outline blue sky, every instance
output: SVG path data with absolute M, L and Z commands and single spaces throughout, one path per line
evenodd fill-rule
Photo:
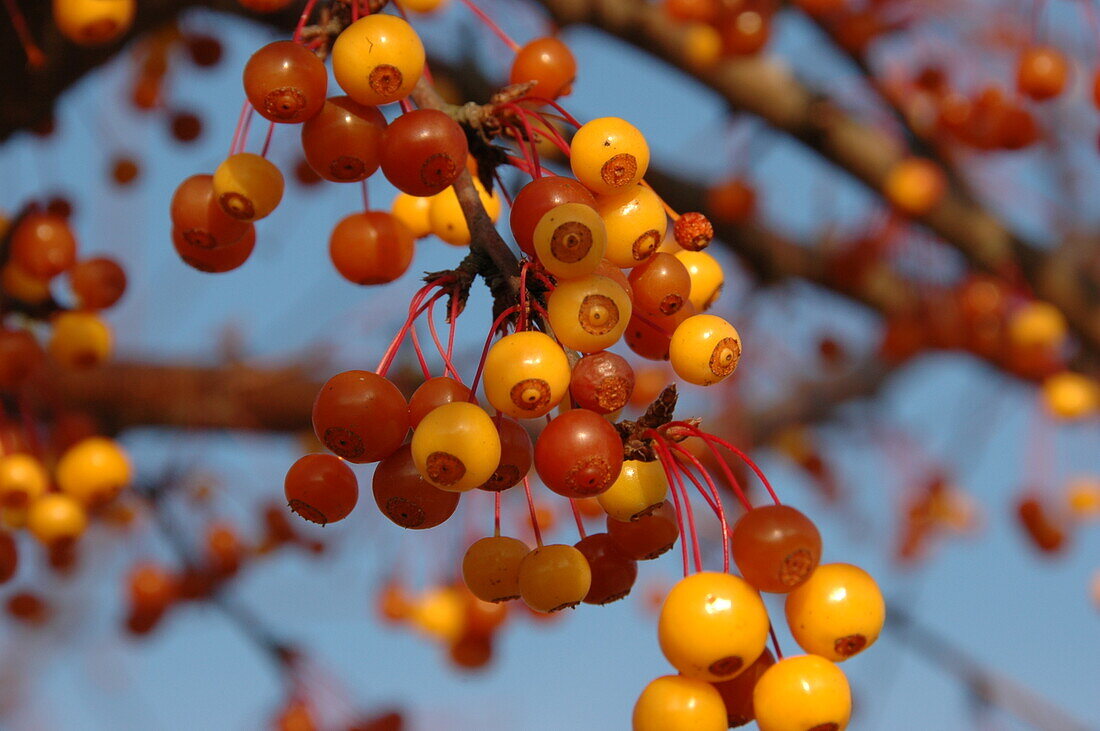
M 988 666 L 1032 688 L 1095 727 L 1100 727 L 1094 684 L 1100 675 L 1100 623 L 1087 591 L 1100 549 L 1097 530 L 1078 530 L 1070 552 L 1052 562 L 1035 556 L 1020 538 L 1010 508 L 1025 476 L 1033 392 L 960 356 L 920 360 L 895 377 L 875 404 L 849 406 L 821 435 L 860 520 L 829 510 L 794 469 L 762 452 L 761 459 L 782 497 L 819 521 L 827 560 L 859 563 L 879 579 L 888 597 Z M 168 198 L 182 177 L 212 170 L 225 154 L 242 98 L 239 72 L 251 51 L 270 39 L 266 30 L 197 12 L 184 20 L 187 29 L 216 31 L 227 47 L 220 67 L 200 72 L 180 61 L 169 82 L 171 105 L 200 110 L 207 132 L 194 147 L 172 143 L 162 117 L 132 115 L 126 106 L 127 58 L 95 72 L 64 98 L 59 109 L 59 137 L 44 142 L 23 135 L 0 148 L 1 206 L 13 210 L 28 198 L 63 191 L 73 196 L 82 251 L 110 253 L 126 263 L 132 289 L 110 318 L 118 333 L 120 357 L 217 363 L 222 333 L 233 328 L 249 357 L 265 363 L 320 362 L 319 375 L 351 367 L 373 368 L 421 271 L 453 266 L 461 253 L 431 238 L 420 243 L 411 272 L 387 288 L 361 289 L 339 279 L 326 256 L 331 225 L 360 205 L 358 186 L 302 188 L 291 182 L 280 210 L 258 225 L 257 252 L 240 271 L 215 277 L 192 272 L 177 261 L 168 237 Z M 426 533 L 405 532 L 378 517 L 366 488 L 354 516 L 322 531 L 335 549 L 322 563 L 297 553 L 257 567 L 235 586 L 230 597 L 302 647 L 358 707 L 403 707 L 415 728 L 520 729 L 626 728 L 634 698 L 648 680 L 670 671 L 656 644 L 655 617 L 638 598 L 603 608 L 586 607 L 549 626 L 516 620 L 501 637 L 488 672 L 459 676 L 448 667 L 442 648 L 409 633 L 378 625 L 373 618 L 372 583 L 396 565 L 419 582 L 454 571 L 466 534 L 491 527 L 491 500 L 473 494 L 449 523 Z M 282 698 L 282 686 L 266 660 L 212 608 L 186 606 L 148 640 L 135 642 L 120 636 L 119 573 L 137 558 L 169 555 L 147 529 L 125 544 L 104 535 L 90 535 L 84 574 L 64 582 L 24 569 L 15 585 L 47 580 L 62 612 L 57 628 L 40 636 L 2 625 L 0 651 L 22 663 L 21 710 L 2 726 L 20 729 L 252 729 L 271 714 Z M 566 34 L 580 61 L 579 79 L 567 107 L 581 119 L 614 114 L 631 120 L 647 135 L 657 164 L 709 182 L 723 177 L 736 150 L 723 106 L 714 97 L 634 51 L 585 30 Z M 902 487 L 896 471 L 867 436 L 880 422 L 908 429 L 923 452 L 958 465 L 956 477 L 983 509 L 983 529 L 978 536 L 948 541 L 920 568 L 899 572 L 888 559 Z M 979 727 L 964 687 L 902 646 L 888 631 L 870 651 L 844 665 L 857 699 L 852 729 L 957 729 Z M 292 438 L 146 432 L 126 435 L 143 476 L 171 463 L 198 464 L 220 479 L 218 512 L 248 524 L 259 501 L 281 495 L 282 476 L 300 448 Z M 810 233 L 825 201 L 835 223 L 849 225 L 867 209 L 868 197 L 800 148 L 781 139 L 769 146 L 754 169 L 768 221 L 789 232 Z M 765 295 L 752 328 L 760 351 L 777 342 L 802 355 L 810 353 L 815 332 L 840 333 L 855 352 L 874 341 L 873 320 L 853 306 L 796 283 Z M 503 76 L 507 65 L 502 48 L 455 6 L 443 18 L 420 24 L 429 48 L 447 54 L 467 35 L 488 72 Z M 1045 489 L 1055 492 L 1070 474 L 1098 469 L 1096 424 L 1051 436 L 1058 449 Z M 777 372 L 762 367 L 747 336 L 746 388 L 760 400 L 783 392 L 786 377 L 812 376 L 814 362 L 806 357 Z M 841 65 L 812 59 L 813 41 L 798 23 L 780 32 L 776 48 L 825 83 L 835 83 Z M 461 322 L 467 363 L 488 327 L 487 305 L 480 286 Z M 110 158 L 127 151 L 142 161 L 141 185 L 121 193 L 106 183 Z M 486 4 L 521 41 L 539 32 L 538 18 L 500 2 Z M 675 579 L 680 558 L 674 553 L 641 567 L 639 589 Z M 277 129 L 270 157 L 288 172 L 297 155 L 297 129 Z M 374 204 L 387 206 L 393 190 L 380 177 L 369 184 Z M 733 289 L 716 311 L 740 326 Z M 1008 716 L 993 714 L 984 728 L 1021 729 Z M 992 439 L 979 452 L 972 436 L 994 420 Z M 561 521 L 559 541 L 575 541 L 569 522 Z M 519 503 L 512 502 L 505 522 L 519 520 Z M 784 630 L 779 637 L 788 654 L 796 648 Z M 767 132 L 752 136 L 754 146 L 772 142 Z M 357 468 L 362 486 L 369 487 L 369 469 Z M 782 617 L 782 602 L 769 601 L 774 617 Z

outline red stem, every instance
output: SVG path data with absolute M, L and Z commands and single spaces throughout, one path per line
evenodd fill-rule
M 529 482 L 529 478 L 525 476 L 523 479 L 523 483 L 530 514 L 530 518 L 537 545 L 540 549 L 543 545 L 543 542 L 540 528 L 538 524 L 537 515 Z
M 581 539 L 584 540 L 587 536 L 580 513 L 575 500 L 571 498 L 569 500 L 570 505 L 577 527 Z
M 755 462 L 742 451 L 727 441 L 712 434 L 706 433 L 686 422 L 678 421 L 669 423 L 672 425 L 687 428 L 706 441 L 711 441 L 724 447 L 738 456 L 759 478 L 777 506 L 781 503 L 770 482 Z
M 698 458 L 688 450 L 678 444 L 666 441 L 665 444 L 688 458 L 699 472 L 709 488 L 713 501 L 708 498 L 702 486 L 689 470 L 684 470 L 684 474 L 689 478 L 704 497 L 719 519 L 721 527 L 723 551 L 723 572 L 729 572 L 730 560 L 729 528 L 724 509 L 717 486 Z
M 29 66 L 33 68 L 40 68 L 46 63 L 46 56 L 36 43 L 30 31 L 24 15 L 14 0 L 4 0 L 7 12 L 25 53 Z
M 420 344 L 415 324 L 410 329 L 410 335 L 415 353 L 424 375 L 425 379 L 431 378 L 431 373 Z
M 514 305 L 501 313 L 496 319 L 491 327 L 473 380 L 470 387 L 470 402 L 476 401 L 476 390 L 482 374 L 487 356 L 495 334 L 506 318 L 517 311 L 520 306 Z
M 461 0 L 484 24 L 514 52 L 520 51 L 520 46 L 513 40 L 493 21 L 491 17 L 482 10 L 470 0 Z
M 294 31 L 293 38 L 294 42 L 298 43 L 302 43 L 302 32 L 316 4 L 317 0 L 308 0 L 305 6 Z
M 275 127 L 275 123 L 271 121 L 261 152 L 261 157 L 266 158 L 272 139 Z

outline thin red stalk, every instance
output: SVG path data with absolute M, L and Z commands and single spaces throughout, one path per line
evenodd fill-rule
M 632 316 L 641 320 L 648 325 L 662 334 L 670 338 L 672 337 L 672 333 L 652 321 L 643 313 L 636 309 L 632 311 Z
M 297 24 L 293 36 L 293 41 L 297 43 L 302 43 L 302 32 L 316 4 L 317 0 L 308 0 L 305 6 Z
M 364 212 L 368 212 L 370 209 L 369 189 L 368 188 L 367 179 L 364 178 L 361 182 L 361 192 Z
M 356 22 L 359 18 L 359 14 L 360 6 L 359 0 L 352 0 L 351 7 L 351 18 L 352 22 Z
M 679 490 L 686 510 L 696 572 L 702 571 L 701 552 L 698 531 L 694 517 L 694 510 L 690 500 L 690 496 L 682 479 L 682 467 L 672 456 L 671 452 L 665 447 L 665 454 L 672 466 L 672 472 L 676 482 L 676 486 Z
M 476 401 L 476 390 L 482 374 L 487 356 L 495 334 L 506 318 L 515 312 L 519 309 L 518 304 L 508 308 L 499 315 L 491 326 L 475 375 L 470 387 L 470 402 Z
M 427 284 L 416 293 L 410 303 L 409 314 L 405 323 L 388 346 L 376 370 L 379 375 L 385 374 L 412 324 L 419 315 L 426 309 L 427 305 L 420 305 L 432 288 L 441 285 L 438 281 Z
M 587 536 L 580 513 L 577 506 L 575 499 L 569 498 L 570 505 L 581 540 L 584 540 Z
M 706 441 L 711 441 L 724 447 L 738 456 L 759 478 L 773 500 L 777 505 L 781 503 L 770 482 L 756 463 L 741 450 L 720 437 L 706 433 L 686 422 L 678 421 L 669 424 L 687 428 Z
M 411 103 L 407 97 L 400 100 L 399 103 L 403 113 L 407 113 L 413 110 Z
M 520 51 L 520 46 L 513 40 L 493 21 L 491 17 L 470 0 L 461 0 L 492 32 L 514 52 Z
M 510 194 L 505 186 L 501 177 L 498 171 L 494 170 L 493 174 L 498 187 L 506 201 L 510 209 L 513 202 L 513 198 Z
M 527 329 L 528 311 L 528 303 L 527 276 L 531 266 L 531 261 L 524 259 L 521 265 L 519 304 L 520 310 L 517 325 L 517 331 L 523 331 Z
M 536 129 L 536 134 L 543 137 L 550 139 L 567 158 L 570 157 L 571 151 L 568 143 L 548 118 L 548 116 L 540 113 L 535 113 L 544 124 L 546 131 Z
M 540 528 L 538 524 L 537 516 L 532 494 L 529 482 L 529 478 L 525 476 L 523 479 L 523 483 L 529 510 L 531 523 L 536 540 L 537 546 L 541 548 L 543 546 L 543 542 Z
M 538 177 L 542 177 L 542 168 L 538 153 L 535 136 L 536 134 L 531 125 L 528 115 L 525 110 L 513 103 L 507 103 L 504 106 L 516 113 L 523 127 Z
M 409 332 L 414 351 L 422 370 L 425 379 L 431 378 L 431 373 L 422 349 L 420 345 L 416 328 L 414 323 Z
M 236 153 L 240 153 L 245 151 L 247 145 L 247 141 L 250 129 L 251 122 L 254 115 L 254 108 L 250 105 L 248 105 L 244 123 L 238 143 Z
M 522 154 L 529 171 L 533 178 L 538 178 L 542 176 L 542 170 L 535 151 L 533 141 L 529 149 L 520 131 L 515 125 L 507 124 L 503 126 L 504 130 L 510 132 L 514 138 L 518 147 L 518 151 Z
M 506 155 L 505 157 L 508 163 L 530 176 L 534 177 L 533 172 L 527 163 L 514 155 Z
M 46 56 L 36 43 L 28 27 L 25 17 L 14 0 L 4 0 L 7 12 L 25 53 L 29 66 L 36 68 L 42 67 L 46 61 Z
M 500 537 L 501 519 L 502 497 L 502 493 L 498 491 L 494 493 L 494 537 Z
M 665 473 L 676 514 L 681 546 L 683 575 L 687 577 L 690 572 L 687 541 L 688 537 L 685 529 L 684 512 L 678 495 L 675 489 L 673 476 L 671 468 L 671 460 L 658 446 L 657 451 L 658 459 Z
M 444 375 L 451 374 L 455 379 L 461 383 L 461 379 L 452 361 L 448 356 L 446 351 L 438 334 L 434 319 L 434 300 L 428 305 L 427 314 L 427 320 L 430 333 L 433 341 L 444 363 Z
M 729 527 L 718 488 L 698 458 L 688 450 L 677 444 L 670 442 L 665 442 L 685 456 L 691 461 L 705 481 L 713 497 L 713 501 L 707 500 L 711 507 L 716 513 L 721 525 L 723 552 L 723 571 L 728 572 L 730 567 L 730 556 Z M 689 470 L 684 472 L 702 494 L 703 488 Z
M 517 103 L 525 101 L 530 101 L 541 104 L 551 106 L 562 115 L 563 121 L 577 128 L 582 126 L 580 122 L 555 101 L 543 97 L 531 96 L 529 95 L 515 101 Z
M 703 438 L 704 444 L 708 447 L 730 484 L 735 494 L 746 511 L 751 510 L 753 506 L 744 493 L 736 476 L 715 446 L 710 442 Z
M 456 327 L 456 322 L 459 315 L 458 308 L 458 298 L 452 294 L 450 302 L 450 309 L 448 321 L 449 332 L 448 333 L 448 342 L 446 355 L 447 361 L 453 363 Z
M 275 127 L 275 123 L 271 122 L 269 126 L 261 152 L 261 157 L 267 158 L 266 157 L 268 153 L 273 136 L 273 134 Z
M 229 153 L 230 157 L 235 154 L 239 138 L 243 129 L 246 117 L 251 106 L 247 97 L 243 104 L 231 142 Z
M 782 660 L 784 656 L 780 648 L 778 639 L 773 626 L 769 626 L 769 632 L 775 652 L 776 660 Z
M 37 426 L 32 417 L 32 412 L 27 401 L 27 397 L 25 392 L 21 392 L 17 400 L 19 413 L 28 439 L 28 445 L 35 456 L 42 457 L 44 453 Z

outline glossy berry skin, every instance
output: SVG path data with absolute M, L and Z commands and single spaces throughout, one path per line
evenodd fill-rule
M 451 377 L 432 377 L 421 384 L 413 394 L 409 401 L 410 425 L 415 428 L 427 413 L 444 404 L 454 402 L 469 401 L 471 391 L 464 385 Z
M 431 227 L 429 217 L 431 198 L 414 196 L 404 193 L 399 193 L 394 199 L 391 211 L 395 217 L 405 224 L 417 240 L 431 234 Z
M 677 326 L 670 341 L 669 351 L 670 361 L 677 375 L 690 383 L 703 386 L 713 385 L 732 375 L 738 364 L 742 350 L 740 337 L 736 329 L 725 320 L 717 316 L 702 314 L 688 318 Z
M 298 459 L 287 472 L 284 482 L 285 495 L 291 510 L 306 520 L 322 525 L 344 519 L 354 508 L 358 499 L 358 482 L 350 467 L 342 460 L 335 456 L 323 454 L 309 454 Z
M 632 719 L 632 731 L 723 731 L 727 728 L 725 710 L 722 699 L 718 692 L 710 683 L 677 675 L 668 675 L 656 679 L 648 684 L 635 704 Z
M 553 208 L 542 216 L 535 228 L 532 238 L 537 259 L 549 273 L 561 279 L 577 278 L 595 273 L 606 252 L 607 241 L 606 226 L 596 209 L 585 203 L 565 203 Z
M 186 179 L 177 187 L 171 202 L 170 213 L 173 224 L 182 239 L 193 248 L 208 249 L 229 245 L 240 240 L 251 228 L 248 222 L 232 218 L 222 210 L 214 195 L 213 175 L 195 175 Z
M 557 338 L 563 346 L 584 353 L 591 353 L 603 350 L 617 343 L 626 329 L 633 310 L 630 296 L 611 279 L 597 275 L 590 275 L 585 277 L 560 281 L 547 300 L 547 310 L 551 326 Z
M 769 622 L 766 609 L 757 591 L 741 578 L 726 573 L 702 572 L 684 578 L 675 584 L 666 598 L 659 615 L 658 636 L 662 651 L 671 664 L 687 677 L 714 682 L 732 678 L 752 664 L 763 651 L 768 637 Z
M 532 81 L 537 82 L 528 94 L 532 96 L 552 100 L 569 93 L 576 76 L 576 61 L 570 49 L 559 39 L 552 37 L 544 37 L 530 41 L 518 50 L 511 66 L 509 84 L 517 84 Z
M 611 519 L 622 522 L 635 521 L 651 513 L 664 503 L 668 494 L 668 483 L 664 470 L 659 461 L 646 462 L 635 460 L 625 460 L 617 478 L 608 490 L 598 496 L 599 504 Z
M 217 203 L 227 215 L 238 220 L 251 222 L 264 218 L 275 210 L 282 198 L 285 186 L 283 176 L 276 166 L 261 156 L 251 153 L 239 153 L 231 156 L 221 163 L 215 171 L 212 183 Z
M 520 598 L 519 573 L 521 563 L 530 552 L 529 547 L 519 539 L 503 536 L 481 538 L 468 548 L 463 558 L 462 573 L 465 584 L 476 597 L 483 601 L 496 603 Z
M 113 349 L 113 336 L 109 327 L 95 314 L 76 311 L 65 311 L 53 317 L 48 351 L 53 360 L 63 367 L 74 369 L 87 369 L 105 362 L 109 357 Z
M 380 165 L 381 147 L 386 120 L 377 107 L 362 105 L 345 95 L 326 100 L 320 111 L 302 125 L 301 136 L 302 150 L 311 168 L 321 177 L 332 182 L 347 183 L 364 180 L 373 175 Z
M 672 316 L 656 315 L 647 315 L 635 311 L 624 336 L 625 342 L 634 353 L 651 360 L 669 360 L 670 352 L 671 338 L 679 324 L 696 314 L 694 306 L 689 302 Z
M 538 547 L 529 553 L 520 564 L 519 573 L 520 594 L 525 604 L 537 612 L 551 613 L 576 606 L 586 597 L 591 586 L 592 577 L 590 568 L 583 554 L 572 546 L 556 544 Z
M 757 682 L 753 694 L 753 706 L 760 731 L 805 731 L 810 728 L 824 731 L 842 731 L 847 727 L 851 712 L 851 691 L 847 680 L 840 668 L 825 659 L 812 654 L 785 658 L 766 670 Z
M 819 566 L 805 582 L 786 597 L 786 613 L 788 624 L 795 639 L 805 651 L 836 662 L 841 662 L 864 650 L 875 642 L 885 622 L 885 603 L 878 585 L 866 571 L 849 564 L 838 563 Z
M 713 684 L 721 696 L 726 709 L 728 728 L 735 728 L 748 724 L 756 718 L 753 703 L 753 692 L 759 679 L 776 661 L 770 650 L 766 649 L 744 672 L 729 680 Z
M 77 243 L 68 223 L 64 218 L 47 213 L 31 213 L 26 216 L 16 225 L 11 237 L 10 259 L 25 272 L 36 278 L 49 279 L 70 268 L 75 263 L 77 251 Z
M 458 493 L 441 490 L 427 482 L 421 475 L 412 458 L 411 446 L 406 444 L 377 464 L 372 480 L 373 495 L 380 511 L 395 524 L 407 529 L 428 529 L 444 523 L 456 510 L 460 497 Z
M 333 230 L 329 243 L 330 258 L 339 273 L 350 282 L 361 285 L 376 285 L 388 283 L 397 279 L 407 271 L 413 258 L 415 239 L 403 223 L 390 213 L 382 211 L 368 211 L 349 215 L 341 220 Z
M 100 437 L 93 437 L 84 440 L 66 450 L 58 462 L 56 469 L 57 484 L 61 491 L 88 506 L 100 505 L 114 498 L 131 482 L 133 473 L 129 458 L 124 450 L 113 440 Z
M 656 253 L 667 232 L 667 215 L 657 195 L 647 187 L 637 184 L 625 188 L 617 194 L 600 196 L 597 200 L 596 209 L 605 223 L 607 236 L 606 259 L 620 268 L 630 268 L 645 262 Z
M 570 393 L 574 402 L 580 408 L 587 409 L 602 415 L 610 414 L 623 408 L 629 403 L 634 387 L 634 372 L 628 361 L 615 353 L 600 351 L 582 357 L 573 367 L 570 384 Z
M 785 505 L 767 505 L 755 508 L 742 515 L 731 531 L 732 554 L 742 576 L 758 590 L 775 593 L 789 593 L 808 579 L 818 565 L 821 553 L 821 537 L 814 523 L 800 511 Z
M 525 428 L 515 420 L 502 416 L 497 427 L 501 445 L 501 456 L 499 464 L 493 474 L 479 489 L 493 492 L 497 492 L 509 489 L 520 483 L 529 473 L 534 459 L 534 450 L 530 436 Z
M 407 22 L 396 16 L 385 14 L 371 14 L 351 24 L 337 38 L 332 51 L 333 72 L 338 83 L 350 97 L 362 104 L 377 106 L 398 101 L 408 96 L 422 75 L 425 59 L 424 47 L 418 35 Z
M 72 42 L 84 46 L 98 46 L 112 42 L 128 31 L 133 22 L 137 5 L 136 0 L 53 0 L 53 17 L 59 31 Z
M 452 402 L 438 407 L 423 417 L 413 434 L 411 445 L 413 459 L 422 476 L 431 484 L 441 489 L 456 492 L 465 492 L 484 484 L 493 474 L 500 461 L 501 449 L 499 434 L 490 416 L 478 405 L 466 402 Z
M 312 419 L 315 433 L 324 446 L 337 455 L 351 462 L 360 463 L 376 462 L 392 454 L 404 441 L 409 428 L 408 406 L 404 397 L 394 384 L 385 378 L 369 371 L 351 370 L 332 376 L 320 390 L 313 406 Z
M 516 333 L 503 337 L 490 348 L 486 361 L 483 377 L 486 397 L 494 408 L 513 418 L 537 418 L 546 414 L 560 403 L 567 392 L 570 379 L 569 363 L 563 350 L 554 340 L 544 333 L 529 331 Z
M 675 509 L 669 502 L 665 502 L 648 514 L 631 521 L 620 521 L 608 516 L 606 524 L 608 533 L 624 553 L 636 560 L 652 560 L 672 549 L 679 537 L 679 530 Z
M 1022 93 L 1037 101 L 1045 101 L 1061 95 L 1067 83 L 1070 67 L 1064 54 L 1055 48 L 1040 46 L 1026 49 L 1021 55 L 1017 67 L 1017 86 Z
M 245 223 L 246 231 L 241 237 L 231 243 L 213 248 L 194 245 L 179 228 L 172 228 L 172 241 L 177 254 L 184 263 L 192 268 L 205 273 L 225 273 L 237 269 L 246 262 L 254 250 L 256 238 L 254 225 Z
M 573 409 L 560 414 L 547 425 L 536 441 L 534 457 L 535 466 L 542 481 L 554 492 L 569 498 L 593 497 L 608 489 L 618 476 L 623 462 L 623 450 L 621 438 L 614 426 L 600 415 L 583 409 Z
M 279 123 L 300 123 L 312 118 L 320 112 L 325 103 L 328 79 L 327 70 L 317 55 L 302 45 L 291 41 L 275 41 L 257 50 L 245 65 L 243 73 L 243 82 L 246 95 L 257 112 L 267 120 Z
M 721 266 L 715 258 L 705 252 L 682 251 L 675 254 L 687 270 L 691 281 L 689 298 L 696 311 L 703 312 L 711 307 L 720 295 L 724 282 L 724 275 Z
M 521 250 L 534 259 L 537 255 L 534 242 L 534 234 L 537 226 L 547 213 L 558 206 L 573 203 L 592 207 L 596 204 L 594 195 L 578 181 L 564 176 L 545 176 L 533 180 L 525 185 L 515 196 L 511 209 L 509 222 L 512 233 Z
M 28 454 L 17 453 L 0 458 L 0 507 L 10 509 L 24 509 L 47 491 L 49 484 L 49 479 L 44 467 L 39 460 Z
M 432 233 L 452 246 L 468 246 L 471 239 L 469 227 L 453 186 L 430 198 L 429 212 L 429 223 Z M 481 203 L 492 222 L 496 223 L 501 213 L 501 202 L 497 193 L 489 194 L 477 178 L 473 182 Z
M 637 565 L 635 560 L 625 555 L 607 533 L 595 533 L 587 536 L 574 545 L 583 554 L 589 565 L 592 577 L 590 588 L 583 601 L 588 604 L 603 605 L 626 597 L 630 592 L 637 578 Z
M 109 308 L 118 302 L 126 290 L 127 280 L 125 272 L 113 259 L 98 257 L 77 262 L 69 271 L 70 284 L 77 301 L 82 308 L 96 310 Z
M 401 114 L 383 132 L 380 148 L 382 170 L 387 179 L 401 191 L 416 196 L 432 196 L 451 186 L 465 167 L 468 151 L 467 139 L 463 130 L 447 113 L 432 109 L 419 109 Z
M 629 190 L 643 179 L 649 164 L 649 148 L 643 135 L 633 125 L 618 117 L 606 117 L 593 120 L 583 125 L 576 131 L 570 146 L 570 164 L 575 177 L 590 190 L 599 195 L 607 195 Z
M 50 493 L 43 496 L 31 504 L 27 517 L 27 528 L 40 543 L 48 547 L 70 544 L 82 535 L 87 526 L 88 519 L 85 510 L 76 499 L 60 493 Z
M 651 314 L 672 315 L 679 311 L 690 298 L 691 279 L 686 267 L 675 255 L 663 252 L 656 252 L 650 259 L 631 270 L 629 277 L 634 294 L 633 304 L 642 311 Z

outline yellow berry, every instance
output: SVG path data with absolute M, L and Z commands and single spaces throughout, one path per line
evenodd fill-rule
M 430 198 L 429 213 L 429 223 L 431 232 L 447 243 L 456 246 L 469 246 L 471 236 L 468 225 L 454 189 L 451 187 Z M 502 208 L 499 196 L 494 192 L 491 196 L 475 177 L 474 184 L 482 204 L 494 224 L 499 218 Z
M 662 651 L 671 664 L 687 677 L 714 682 L 732 678 L 751 665 L 764 650 L 770 624 L 765 606 L 758 592 L 741 578 L 726 573 L 702 572 L 684 578 L 672 587 L 661 609 L 658 626 L 658 637 Z
M 609 278 L 597 275 L 592 275 L 581 278 L 560 281 L 548 299 L 547 308 L 550 323 L 555 335 L 564 346 L 583 353 L 591 353 L 606 349 L 618 342 L 626 328 L 632 313 L 632 305 L 630 297 L 622 287 Z
M 402 0 L 401 6 L 404 10 L 419 13 L 432 13 L 446 6 L 449 0 Z
M 756 684 L 753 694 L 753 706 L 760 731 L 806 731 L 810 729 L 828 729 L 832 731 L 842 731 L 847 727 L 851 712 L 851 689 L 842 670 L 832 662 L 815 655 L 803 655 L 784 658 L 766 670 Z
M 74 541 L 83 533 L 87 526 L 87 515 L 80 503 L 70 496 L 58 493 L 51 493 L 43 496 L 31 504 L 27 517 L 27 527 L 37 540 L 46 546 L 54 546 L 61 543 Z
M 649 164 L 649 148 L 643 135 L 633 125 L 618 117 L 605 117 L 593 120 L 581 126 L 574 135 L 570 146 L 572 171 L 577 179 L 595 193 L 606 195 L 626 190 L 643 179 Z
M 54 21 L 62 35 L 77 44 L 87 46 L 101 45 L 115 40 L 125 33 L 132 25 L 136 9 L 136 0 L 53 0 Z
M 899 210 L 907 215 L 920 216 L 926 214 L 940 202 L 946 192 L 947 184 L 946 178 L 940 168 L 934 163 L 928 160 L 912 157 L 900 161 L 889 171 L 883 185 L 884 196 Z
M 1080 519 L 1084 519 L 1100 517 L 1100 479 L 1093 477 L 1081 477 L 1071 481 L 1067 487 L 1067 504 L 1072 514 Z
M 465 584 L 478 599 L 489 602 L 500 602 L 520 598 L 519 579 L 519 566 L 530 551 L 529 547 L 519 539 L 501 536 L 483 538 L 473 543 L 467 550 L 463 558 L 462 571 Z
M 409 95 L 421 77 L 425 62 L 425 52 L 421 40 L 411 25 L 397 16 L 378 13 L 364 17 L 347 27 L 337 38 L 332 51 L 333 73 L 339 85 L 353 99 L 361 104 L 377 106 L 398 101 Z
M 1066 420 L 1082 418 L 1093 414 L 1100 406 L 1100 390 L 1095 382 L 1083 375 L 1067 371 L 1049 377 L 1042 384 L 1042 397 L 1051 413 L 1055 416 Z
M 431 204 L 432 196 L 424 197 L 413 196 L 400 191 L 395 198 L 391 210 L 392 214 L 405 225 L 413 234 L 415 238 L 421 238 L 429 235 L 432 231 L 429 219 L 429 212 Z
M 699 313 L 710 308 L 720 295 L 724 282 L 724 273 L 718 261 L 708 253 L 701 251 L 693 251 L 681 250 L 674 254 L 687 269 L 691 280 L 691 285 L 689 299 Z
M 673 675 L 659 677 L 650 682 L 639 697 L 634 707 L 632 723 L 633 731 L 724 731 L 727 727 L 727 715 L 721 695 L 709 682 Z
M 460 637 L 463 629 L 465 610 L 465 599 L 457 587 L 450 586 L 432 588 L 414 602 L 409 615 L 409 619 L 412 625 L 429 637 L 452 643 Z
M 38 459 L 28 454 L 14 454 L 0 459 L 0 507 L 12 509 L 24 509 L 46 492 L 49 484 L 48 474 Z
M 58 485 L 61 491 L 78 500 L 85 505 L 97 505 L 111 500 L 123 489 L 128 486 L 132 478 L 132 469 L 127 455 L 115 441 L 106 438 L 92 437 L 79 442 L 64 453 L 58 463 L 56 471 Z
M 229 157 L 220 164 L 213 175 L 213 187 L 216 200 L 224 212 L 235 219 L 251 222 L 264 218 L 274 211 L 282 199 L 284 188 L 284 177 L 275 165 L 259 155 L 251 153 L 239 153 Z
M 838 563 L 819 565 L 807 580 L 788 595 L 786 601 L 786 617 L 793 636 L 804 651 L 840 663 L 868 647 L 876 641 L 885 621 L 885 603 L 878 585 L 867 572 L 851 564 Z
M 413 461 L 423 478 L 436 487 L 451 492 L 465 492 L 484 484 L 494 473 L 500 461 L 501 449 L 499 434 L 491 417 L 476 404 L 456 401 L 435 408 L 422 419 L 414 431 L 411 443 Z
M 485 394 L 490 404 L 499 411 L 514 418 L 538 418 L 548 413 L 560 403 L 568 391 L 571 374 L 569 363 L 564 351 L 554 340 L 544 333 L 529 331 L 511 334 L 502 338 L 490 348 L 483 373 Z
M 556 612 L 562 609 L 574 607 L 584 599 L 591 586 L 591 570 L 586 558 L 579 550 L 570 545 L 556 544 L 539 547 L 528 553 L 519 566 L 519 585 L 521 598 L 533 610 L 544 613 Z
M 57 315 L 52 321 L 52 329 L 48 347 L 51 357 L 60 365 L 67 368 L 81 369 L 95 366 L 102 363 L 108 359 L 112 350 L 113 337 L 110 329 L 99 316 L 89 312 L 69 311 Z
M 1014 312 L 1009 322 L 1009 339 L 1015 346 L 1023 348 L 1034 347 L 1054 350 L 1062 345 L 1066 337 L 1068 329 L 1064 317 L 1057 308 L 1047 302 L 1035 301 L 1024 305 Z
M 533 238 L 534 246 L 539 262 L 554 276 L 565 279 L 585 276 L 594 273 L 604 256 L 607 244 L 607 234 L 605 225 L 597 210 L 583 203 L 564 203 L 551 209 L 540 218 L 534 230 Z
M 722 48 L 722 39 L 718 31 L 712 26 L 706 23 L 695 22 L 688 25 L 684 34 L 684 51 L 688 65 L 697 70 L 706 70 L 712 68 L 721 56 Z
M 677 326 L 671 338 L 669 349 L 670 362 L 678 376 L 693 384 L 707 386 L 720 382 L 733 373 L 738 365 L 742 350 L 740 337 L 736 329 L 724 319 L 713 315 L 702 314 L 689 317 Z
M 635 460 L 625 460 L 618 477 L 608 490 L 597 496 L 597 500 L 609 517 L 622 522 L 629 522 L 647 514 L 667 500 L 668 488 L 667 477 L 659 461 L 646 462 Z
M 596 203 L 596 209 L 603 221 L 606 229 L 607 239 L 605 258 L 620 268 L 631 268 L 646 261 L 657 251 L 667 232 L 667 215 L 658 196 L 646 186 L 636 184 L 617 194 L 598 196 Z

